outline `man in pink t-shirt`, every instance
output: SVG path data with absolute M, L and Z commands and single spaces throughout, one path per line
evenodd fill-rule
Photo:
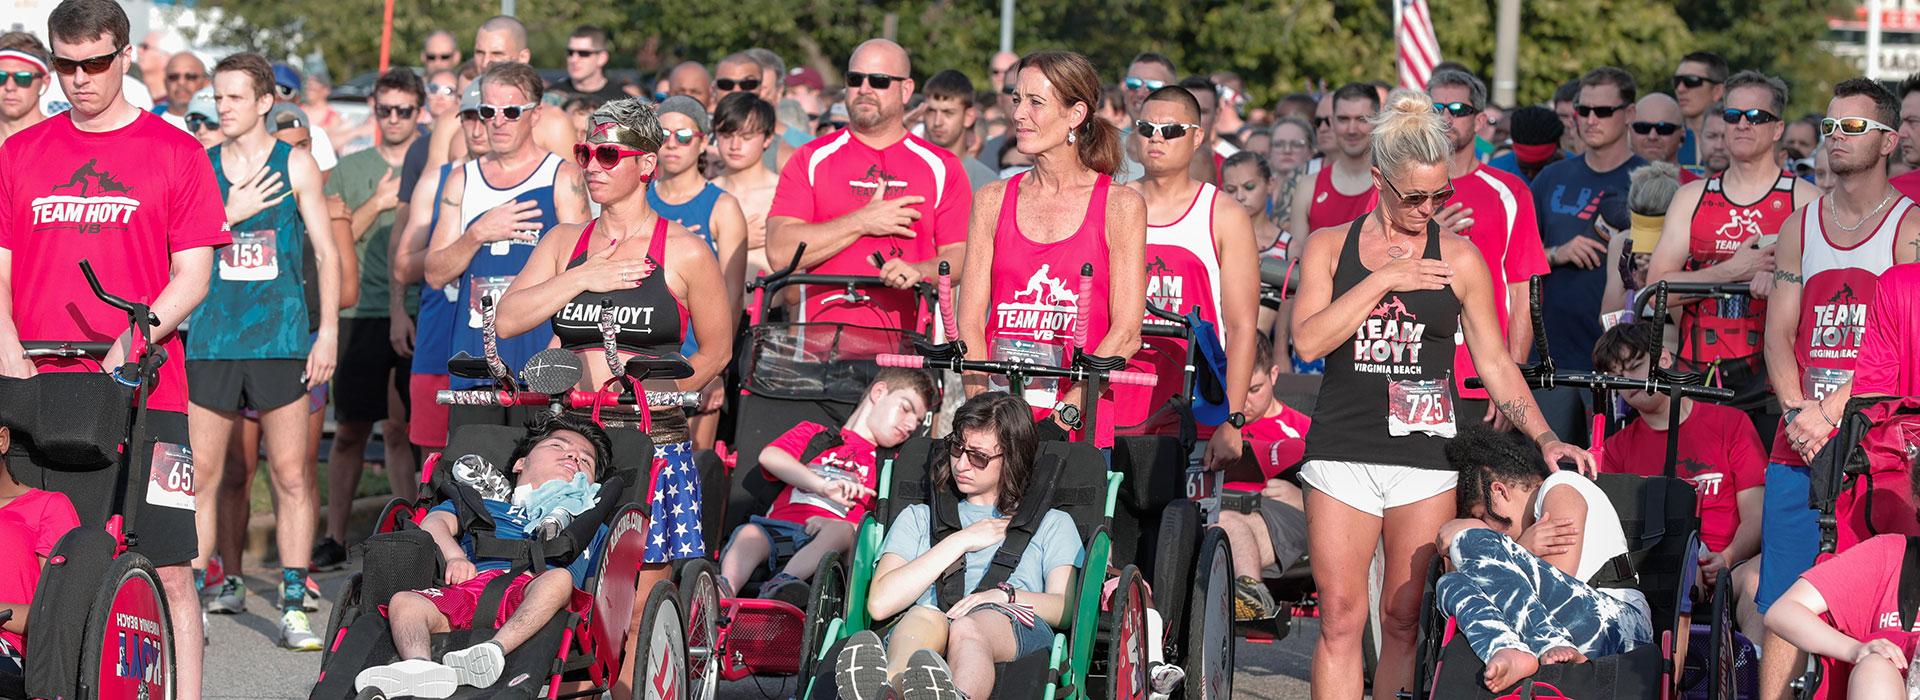
M 1920 396 L 1920 348 L 1915 339 L 1920 330 L 1916 325 L 1920 318 L 1920 264 L 1895 265 L 1883 272 L 1868 310 L 1866 328 L 1856 357 L 1852 395 Z
M 871 327 L 902 329 L 915 326 L 913 285 L 936 274 L 940 261 L 950 262 L 954 278 L 959 278 L 972 195 L 964 167 L 955 155 L 907 132 L 904 121 L 906 104 L 914 89 L 907 52 L 890 40 L 874 39 L 861 44 L 852 54 L 846 74 L 849 127 L 811 142 L 796 151 L 782 171 L 767 220 L 768 257 L 771 267 L 784 269 L 801 243 L 807 246 L 799 266 L 813 274 L 880 276 L 891 289 L 849 295 L 843 287 L 811 286 L 794 317 L 804 321 L 831 321 Z
M 226 216 L 210 162 L 195 138 L 127 102 L 120 90 L 131 58 L 127 16 L 114 0 L 64 0 L 48 17 L 53 68 L 73 108 L 10 137 L 0 149 L 0 285 L 10 293 L 10 305 L 0 303 L 0 375 L 29 378 L 37 371 L 83 371 L 94 364 L 47 364 L 36 369 L 23 355 L 23 341 L 113 342 L 101 366 L 113 367 L 137 354 L 125 314 L 95 299 L 77 267 L 89 260 L 107 291 L 150 306 L 159 323 L 152 333 L 167 357 L 149 396 L 148 436 L 157 442 L 147 485 L 131 494 L 139 537 L 132 548 L 156 564 L 170 604 L 176 653 L 178 697 L 187 700 L 199 698 L 202 629 L 196 585 L 187 564 L 197 549 L 186 405 L 185 354 L 175 330 L 207 293 L 216 248 L 230 243 Z M 13 466 L 30 485 L 42 473 L 16 450 Z M 84 407 L 49 405 L 46 410 L 76 410 Z
M 1475 134 L 1486 119 L 1487 90 L 1479 78 L 1459 71 L 1435 72 L 1427 87 L 1448 127 L 1454 151 L 1448 167 L 1455 194 L 1436 220 L 1444 227 L 1469 238 L 1480 252 L 1492 278 L 1496 310 L 1512 361 L 1526 363 L 1532 346 L 1528 283 L 1531 276 L 1549 271 L 1535 213 L 1533 195 L 1523 180 L 1505 171 L 1482 166 L 1475 154 Z M 1464 405 L 1472 408 L 1461 415 L 1484 420 L 1503 430 L 1507 420 L 1492 406 L 1484 389 L 1466 389 L 1465 380 L 1479 376 L 1461 335 L 1454 358 L 1455 388 Z

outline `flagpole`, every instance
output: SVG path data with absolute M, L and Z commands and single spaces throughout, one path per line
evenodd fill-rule
M 1402 27 L 1404 5 L 1402 0 L 1392 0 L 1392 29 L 1390 33 L 1390 44 L 1394 49 L 1395 60 L 1394 65 L 1394 73 L 1396 77 L 1396 83 L 1400 82 L 1405 70 L 1404 62 L 1401 58 L 1400 45 L 1400 34 Z

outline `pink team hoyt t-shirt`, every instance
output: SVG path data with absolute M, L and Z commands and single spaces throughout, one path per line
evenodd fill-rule
M 152 303 L 170 281 L 170 255 L 191 248 L 224 246 L 230 243 L 222 197 L 206 153 L 192 136 L 144 111 L 129 125 L 110 132 L 88 133 L 74 127 L 70 118 L 57 116 L 8 138 L 0 152 L 0 247 L 11 251 L 13 322 L 22 341 L 110 342 L 129 330 L 127 315 L 95 299 L 77 263 L 89 260 L 105 290 L 133 302 Z M 152 409 L 185 413 L 187 404 L 186 359 L 177 333 L 160 340 L 167 357 L 148 402 Z M 93 362 L 41 363 L 40 371 L 93 371 Z
M 950 152 L 911 134 L 884 148 L 875 149 L 848 129 L 821 137 L 796 150 L 782 170 L 768 217 L 791 217 L 810 224 L 833 220 L 868 205 L 877 189 L 884 187 L 886 200 L 916 195 L 925 201 L 913 206 L 922 216 L 911 225 L 914 237 L 867 235 L 807 272 L 818 274 L 874 276 L 879 273 L 872 256 L 920 263 L 934 258 L 941 246 L 964 243 L 971 207 L 971 189 L 962 163 Z M 860 326 L 897 329 L 912 327 L 916 302 L 911 291 L 883 289 L 867 290 L 870 301 L 848 301 L 833 288 L 812 287 L 803 310 L 805 321 L 847 323 Z M 783 269 L 789 260 L 771 260 L 772 268 Z
M 1821 594 L 1829 610 L 1821 618 L 1842 634 L 1859 641 L 1883 638 L 1895 643 L 1909 658 L 1915 650 L 1916 631 L 1900 629 L 1899 590 L 1906 546 L 1906 536 L 1897 534 L 1873 536 L 1838 555 L 1816 564 L 1800 577 Z M 1851 666 L 1835 660 L 1834 671 L 1826 674 L 1827 698 L 1847 698 L 1846 684 Z
M 1916 334 L 1920 334 L 1920 262 L 1892 266 L 1882 274 L 1867 312 L 1866 328 L 1855 362 L 1852 395 L 1920 396 L 1920 344 L 1916 344 Z
M 1546 274 L 1549 270 L 1537 221 L 1532 192 L 1519 177 L 1498 169 L 1481 166 L 1467 175 L 1454 179 L 1455 195 L 1451 201 L 1469 209 L 1475 223 L 1461 234 L 1473 242 L 1485 261 L 1491 277 L 1497 315 L 1504 340 L 1511 312 L 1508 293 L 1509 284 L 1524 283 L 1535 274 Z M 1456 391 L 1461 398 L 1485 399 L 1489 396 L 1484 389 L 1466 389 L 1465 379 L 1479 376 L 1461 335 L 1454 358 Z M 1510 360 L 1503 351 L 1501 360 Z
M 1266 479 L 1276 478 L 1278 474 L 1301 461 L 1304 454 L 1306 435 L 1311 426 L 1311 416 L 1276 401 L 1280 411 L 1273 416 L 1247 423 L 1242 430 L 1242 435 Z M 1224 488 L 1248 491 L 1260 491 L 1265 483 L 1244 482 L 1226 482 Z
M 876 446 L 852 430 L 843 430 L 841 434 L 842 444 L 824 451 L 806 464 L 809 468 L 828 479 L 853 481 L 871 489 L 877 489 L 878 476 Z M 825 517 L 839 519 L 858 524 L 872 503 L 871 497 L 844 509 L 824 496 L 802 491 L 788 484 L 766 514 L 768 518 L 804 525 L 810 517 Z M 826 427 L 810 422 L 802 422 L 770 444 L 774 448 L 784 451 L 797 460 L 803 457 L 809 442 Z M 763 471 L 767 479 L 777 481 L 778 477 Z
M 70 501 L 64 494 L 31 488 L 0 509 L 0 601 L 18 604 L 32 604 L 41 570 L 40 561 L 48 556 L 61 537 L 79 525 L 77 514 Z M 0 630 L 0 641 L 24 652 L 24 640 L 19 634 Z

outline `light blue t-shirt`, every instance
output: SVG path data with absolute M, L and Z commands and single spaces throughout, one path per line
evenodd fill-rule
M 1045 514 L 1008 582 L 1021 591 L 1042 592 L 1046 590 L 1046 574 L 1061 566 L 1080 566 L 1083 556 L 1082 543 L 1071 516 L 1056 509 Z M 915 504 L 900 513 L 888 529 L 881 555 L 894 554 L 910 561 L 926 553 L 930 548 L 930 507 L 924 504 Z M 965 555 L 964 589 L 970 593 L 976 588 L 990 566 L 998 545 Z M 997 508 L 963 502 L 958 507 L 962 528 L 984 518 L 1003 517 Z M 936 587 L 931 586 L 916 600 L 916 605 L 939 608 Z

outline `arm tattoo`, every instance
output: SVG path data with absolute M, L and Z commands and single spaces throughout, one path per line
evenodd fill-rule
M 1773 277 L 1776 282 L 1799 285 L 1804 283 L 1804 276 L 1787 270 L 1776 269 L 1773 274 Z
M 453 190 L 449 189 L 442 198 L 441 203 L 448 206 L 458 206 L 462 203 L 456 199 Z
M 1913 250 L 1913 257 L 1915 262 L 1920 262 L 1920 238 L 1916 238 L 1912 240 L 1908 244 Z
M 1498 409 L 1512 425 L 1518 428 L 1523 425 L 1526 414 L 1525 409 L 1527 404 L 1527 400 L 1515 398 L 1498 403 Z

